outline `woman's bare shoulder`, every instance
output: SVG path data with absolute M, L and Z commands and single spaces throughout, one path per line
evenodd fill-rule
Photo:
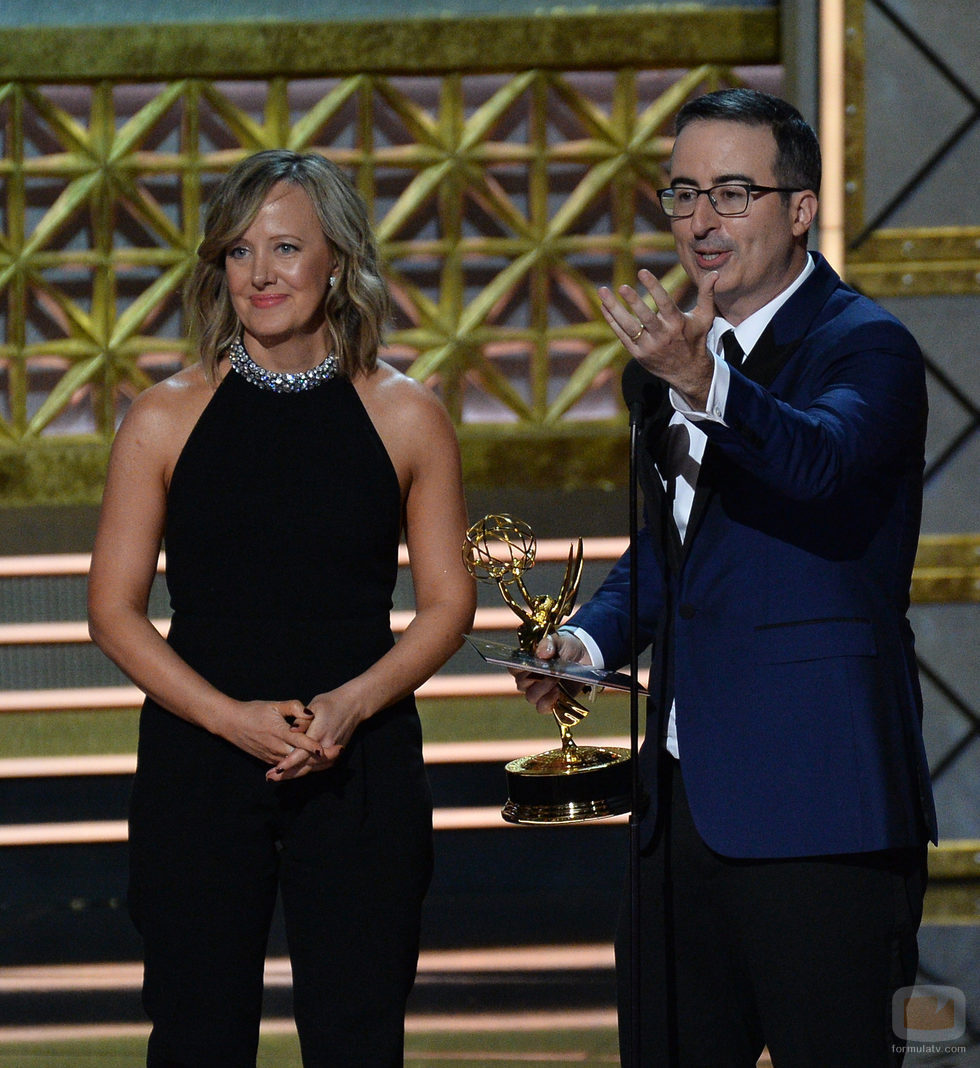
M 148 424 L 160 419 L 179 420 L 195 413 L 199 415 L 213 395 L 215 386 L 208 382 L 200 365 L 196 364 L 181 370 L 141 392 L 133 402 L 125 420 Z
M 447 411 L 440 400 L 428 386 L 413 379 L 381 360 L 370 374 L 358 374 L 352 382 L 397 471 L 404 492 L 420 473 L 437 470 L 451 470 L 458 465 L 458 445 L 455 431 Z
M 388 363 L 379 360 L 372 372 L 355 376 L 354 385 L 372 417 L 377 413 L 390 420 L 419 419 L 445 421 L 448 416 L 440 400 L 428 386 L 399 371 Z
M 195 425 L 214 394 L 215 386 L 207 380 L 200 365 L 193 365 L 182 370 L 141 392 L 134 400 L 116 436 L 116 450 L 136 448 L 148 456 L 154 456 L 168 473 Z

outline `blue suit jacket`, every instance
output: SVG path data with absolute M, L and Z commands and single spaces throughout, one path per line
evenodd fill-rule
M 924 369 L 920 350 L 906 329 L 880 307 L 847 287 L 820 256 L 815 271 L 776 315 L 742 371 L 732 371 L 724 424 L 701 423 L 709 437 L 684 547 L 667 517 L 670 507 L 653 465 L 671 410 L 665 385 L 632 363 L 646 401 L 640 441 L 640 473 L 648 517 L 638 545 L 641 643 L 653 645 L 651 695 L 641 766 L 646 793 L 656 799 L 657 758 L 671 699 L 676 698 L 678 743 L 692 814 L 705 843 L 724 856 L 766 858 L 847 853 L 921 844 L 937 830 L 921 730 L 922 705 L 907 609 L 920 520 L 926 408 Z M 610 668 L 628 661 L 629 556 L 619 561 L 595 596 L 568 622 L 591 633 Z M 650 836 L 656 812 L 651 800 L 640 833 Z

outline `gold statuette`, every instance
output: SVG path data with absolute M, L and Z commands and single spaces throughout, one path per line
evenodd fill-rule
M 529 525 L 507 514 L 485 516 L 467 531 L 461 554 L 469 573 L 479 581 L 496 583 L 505 602 L 522 621 L 517 633 L 519 648 L 501 657 L 488 656 L 487 650 L 504 648 L 470 639 L 486 660 L 559 677 L 559 697 L 552 712 L 560 730 L 561 747 L 538 755 L 519 758 L 507 763 L 508 800 L 501 813 L 508 822 L 541 824 L 564 823 L 601 818 L 630 810 L 630 754 L 626 749 L 576 745 L 571 731 L 590 711 L 576 698 L 592 676 L 605 674 L 558 661 L 539 661 L 533 654 L 539 643 L 556 629 L 574 607 L 583 569 L 583 541 L 570 548 L 563 580 L 557 595 L 531 595 L 524 582 L 524 575 L 535 563 L 536 540 Z

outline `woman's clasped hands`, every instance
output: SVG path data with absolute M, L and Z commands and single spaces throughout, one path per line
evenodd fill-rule
M 323 722 L 311 732 L 317 718 L 314 711 L 298 700 L 276 701 L 253 700 L 239 703 L 236 713 L 225 720 L 224 728 L 217 731 L 227 740 L 271 767 L 265 777 L 271 782 L 283 781 L 332 767 L 342 752 L 345 745 L 319 736 L 326 733 Z
M 279 709 L 282 720 L 288 729 L 282 737 L 286 748 L 266 775 L 267 781 L 278 782 L 301 777 L 311 772 L 327 770 L 335 765 L 361 718 L 332 693 L 317 695 L 307 706 L 293 700 L 272 707 Z

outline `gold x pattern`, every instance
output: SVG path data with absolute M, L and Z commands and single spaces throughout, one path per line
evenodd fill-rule
M 193 263 L 202 205 L 218 176 L 244 154 L 274 146 L 320 151 L 349 169 L 370 207 L 399 311 L 385 355 L 439 389 L 461 430 L 472 420 L 540 430 L 587 416 L 590 395 L 612 388 L 625 355 L 600 322 L 595 284 L 630 280 L 641 263 L 652 267 L 676 293 L 685 285 L 653 193 L 663 181 L 672 116 L 693 93 L 737 81 L 729 67 L 705 65 L 690 70 L 565 73 L 533 69 L 511 75 L 353 76 L 330 80 L 271 79 L 224 83 L 188 78 L 152 86 L 108 80 L 76 86 L 13 82 L 0 87 L 0 130 L 4 139 L 0 175 L 0 323 L 0 442 L 21 443 L 68 431 L 108 443 L 132 395 L 189 359 L 179 307 L 179 293 Z
M 844 59 L 845 80 L 846 180 L 845 230 L 848 243 L 847 279 L 865 293 L 879 299 L 893 296 L 972 295 L 980 294 L 980 225 L 949 225 L 938 204 L 936 221 L 926 226 L 893 226 L 889 210 L 884 220 L 870 220 L 866 200 L 867 187 L 876 163 L 867 153 L 867 124 L 875 119 L 868 112 L 866 96 L 867 66 L 882 62 L 881 55 L 868 48 L 867 16 L 882 0 L 845 0 L 846 41 Z M 938 150 L 918 149 L 922 158 L 908 161 L 915 176 L 909 187 L 895 200 L 892 210 L 920 183 L 936 172 L 942 162 L 958 158 L 964 160 L 964 171 L 972 167 L 970 134 L 980 122 L 980 105 L 976 91 L 970 88 L 968 71 L 958 72 L 930 54 L 929 45 L 912 37 L 912 54 L 918 66 L 906 72 L 908 78 L 922 77 L 925 70 L 941 80 L 957 105 L 957 111 L 948 118 L 948 129 L 937 129 Z M 902 8 L 887 0 L 888 8 Z M 915 153 L 916 147 L 910 143 L 908 152 Z

